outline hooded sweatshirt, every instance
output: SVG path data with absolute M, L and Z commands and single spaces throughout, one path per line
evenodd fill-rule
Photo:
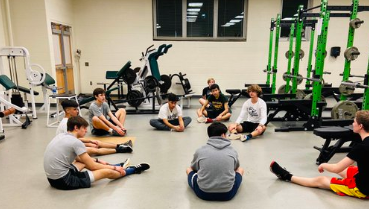
M 218 193 L 229 192 L 232 188 L 234 184 L 235 178 L 235 171 L 239 166 L 238 155 L 235 149 L 230 146 L 231 142 L 227 139 L 225 139 L 219 136 L 214 137 L 210 137 L 206 145 L 203 146 L 196 151 L 194 155 L 194 158 L 191 163 L 191 168 L 197 172 L 198 177 L 197 182 L 201 190 L 205 192 L 212 193 Z

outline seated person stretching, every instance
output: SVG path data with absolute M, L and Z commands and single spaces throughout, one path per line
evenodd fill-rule
M 204 88 L 202 92 L 202 96 L 199 100 L 199 102 L 201 105 L 202 107 L 203 105 L 206 101 L 209 96 L 211 95 L 211 91 L 210 89 L 211 85 L 215 84 L 215 82 L 214 78 L 209 78 L 207 81 L 208 86 Z M 209 103 L 207 107 L 211 106 L 209 105 Z
M 327 176 L 320 176 L 311 178 L 301 177 L 293 175 L 285 169 L 280 166 L 277 162 L 273 161 L 270 166 L 270 171 L 274 173 L 279 179 L 307 187 L 318 188 L 332 190 L 340 196 L 351 196 L 353 197 L 369 199 L 369 121 L 369 110 L 357 111 L 353 124 L 353 132 L 359 134 L 362 140 L 362 142 L 355 145 L 347 155 L 347 156 L 337 163 L 331 164 L 327 163 L 323 163 L 318 166 L 318 172 L 323 173 L 326 169 L 326 171 L 337 174 L 340 176 L 339 178 Z M 357 162 L 357 166 L 352 165 Z
M 191 163 L 191 167 L 186 170 L 188 177 L 188 183 L 198 197 L 204 200 L 223 201 L 231 200 L 235 196 L 242 181 L 243 169 L 239 167 L 238 155 L 235 149 L 231 147 L 231 144 L 229 140 L 225 138 L 227 131 L 227 127 L 223 124 L 219 122 L 214 122 L 209 126 L 207 130 L 209 138 L 207 144 L 196 150 L 194 157 Z
M 217 84 L 213 84 L 210 88 L 212 93 L 207 99 L 204 104 L 197 112 L 198 118 L 198 122 L 202 122 L 209 123 L 213 122 L 214 120 L 219 121 L 224 121 L 228 120 L 231 116 L 230 110 L 229 110 L 227 98 L 220 92 L 220 88 Z M 206 108 L 208 104 L 211 104 L 209 109 Z
M 67 127 L 68 133 L 63 133 L 56 135 L 46 148 L 44 155 L 44 169 L 48 180 L 51 186 L 57 189 L 65 190 L 69 190 L 83 188 L 89 188 L 93 182 L 104 178 L 113 179 L 117 179 L 130 174 L 139 173 L 150 168 L 150 166 L 146 163 L 142 163 L 135 166 L 130 166 L 125 169 L 120 166 L 114 166 L 97 162 L 87 154 L 85 145 L 77 138 L 83 138 L 87 132 L 88 122 L 79 116 L 68 118 Z M 86 171 L 81 172 L 82 169 L 86 169 Z
M 117 153 L 130 153 L 133 151 L 132 148 L 132 142 L 130 139 L 128 142 L 121 144 L 109 143 L 103 142 L 96 140 L 88 140 L 84 138 L 78 138 L 85 144 L 87 151 L 88 155 L 103 155 Z M 78 103 L 76 101 L 72 100 L 66 100 L 61 103 L 61 104 L 65 113 L 65 117 L 61 120 L 57 129 L 56 134 L 57 135 L 61 133 L 67 133 L 67 122 L 70 117 L 74 117 L 79 115 Z
M 124 125 L 126 114 L 126 110 L 121 108 L 117 110 L 115 114 L 112 113 L 108 105 L 105 100 L 105 90 L 101 88 L 96 88 L 93 92 L 93 96 L 95 97 L 95 101 L 90 104 L 89 111 L 89 120 L 91 129 L 91 133 L 94 135 L 100 136 L 109 134 L 115 136 L 124 136 L 127 132 L 123 125 Z
M 255 84 L 248 87 L 247 91 L 250 97 L 243 105 L 240 114 L 235 123 L 229 125 L 228 129 L 231 134 L 227 137 L 230 139 L 239 139 L 244 142 L 252 138 L 263 134 L 266 129 L 267 115 L 267 107 L 265 101 L 258 97 L 262 94 L 262 89 L 257 85 Z M 247 135 L 238 134 L 241 133 L 246 133 L 251 133 Z M 247 120 L 243 121 L 244 117 Z
M 168 96 L 168 102 L 165 104 L 161 106 L 158 116 L 159 119 L 151 119 L 150 121 L 150 125 L 159 130 L 173 130 L 179 132 L 183 132 L 188 125 L 189 125 L 191 121 L 191 117 L 183 117 L 182 114 L 182 109 L 177 104 L 178 100 L 179 100 L 177 96 L 173 93 L 169 93 Z

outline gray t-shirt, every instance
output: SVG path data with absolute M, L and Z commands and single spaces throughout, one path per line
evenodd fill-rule
M 86 148 L 84 144 L 78 139 L 73 135 L 69 133 L 61 133 L 54 137 L 52 141 L 47 145 L 44 155 L 44 168 L 47 178 L 56 180 L 61 178 L 67 174 L 69 170 L 73 168 L 71 164 L 72 164 L 76 157 L 86 152 Z
M 91 130 L 93 129 L 92 122 L 92 118 L 95 116 L 99 117 L 99 116 L 103 115 L 108 121 L 109 119 L 108 114 L 111 112 L 109 106 L 106 102 L 102 103 L 102 104 L 100 107 L 95 101 L 93 102 L 92 102 L 89 108 L 89 121 Z

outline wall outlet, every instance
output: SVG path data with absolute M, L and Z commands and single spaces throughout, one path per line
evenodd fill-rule
M 93 84 L 91 80 L 90 83 L 91 87 Z
M 89 62 L 85 62 L 85 66 L 88 67 L 89 66 Z

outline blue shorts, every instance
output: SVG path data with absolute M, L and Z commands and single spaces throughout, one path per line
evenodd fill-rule
M 215 201 L 227 201 L 232 199 L 236 194 L 239 188 L 242 181 L 242 175 L 237 172 L 236 172 L 234 185 L 233 185 L 232 189 L 228 192 L 220 193 L 209 193 L 202 191 L 199 187 L 197 183 L 197 179 L 198 177 L 196 172 L 192 171 L 191 171 L 188 176 L 188 182 L 189 186 L 193 189 L 196 195 L 200 198 L 204 200 Z

